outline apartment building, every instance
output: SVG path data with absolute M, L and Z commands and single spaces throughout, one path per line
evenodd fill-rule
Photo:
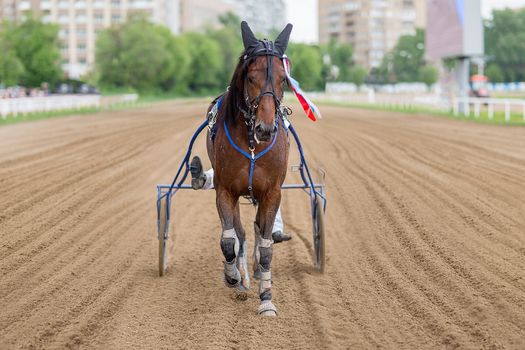
M 181 9 L 181 32 L 193 31 L 197 31 L 207 27 L 213 27 L 218 25 L 218 15 L 230 12 L 234 13 L 242 20 L 246 20 L 255 33 L 260 33 L 267 35 L 275 29 L 282 30 L 286 24 L 286 6 L 284 0 L 266 0 L 263 2 L 259 0 L 182 0 Z
M 414 34 L 417 27 L 425 28 L 425 0 L 319 0 L 319 39 L 322 44 L 335 40 L 345 43 L 349 43 L 353 46 L 355 62 L 369 69 L 380 65 L 384 55 L 394 47 L 401 35 Z
M 237 13 L 240 18 L 247 21 L 254 32 L 267 35 L 273 31 L 271 30 L 282 30 L 287 23 L 286 12 L 286 5 L 284 0 L 267 0 L 263 1 L 257 0 L 236 0 L 237 4 Z
M 61 42 L 62 65 L 65 72 L 72 78 L 77 78 L 88 72 L 95 62 L 95 43 L 97 34 L 102 30 L 110 26 L 124 22 L 132 15 L 138 13 L 142 14 L 156 22 L 165 25 L 175 32 L 179 31 L 180 25 L 179 6 L 180 2 L 176 0 L 0 0 L 0 18 L 16 21 L 22 21 L 30 12 L 41 17 L 44 22 L 55 23 L 59 25 L 59 35 Z
M 227 12 L 233 12 L 243 19 L 248 21 L 255 32 L 270 33 L 273 28 L 282 29 L 286 22 L 286 10 L 284 0 L 267 0 L 262 7 L 260 1 L 248 0 L 0 0 L 0 19 L 6 19 L 14 21 L 23 21 L 30 12 L 41 17 L 44 22 L 55 23 L 59 25 L 59 35 L 61 42 L 62 66 L 67 75 L 72 78 L 78 78 L 90 71 L 94 65 L 95 57 L 95 46 L 97 34 L 105 28 L 124 22 L 134 14 L 140 13 L 155 22 L 167 26 L 175 34 L 191 31 L 198 31 L 208 27 L 214 27 L 218 25 L 218 16 Z

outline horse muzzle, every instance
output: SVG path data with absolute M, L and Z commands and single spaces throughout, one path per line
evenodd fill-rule
M 272 140 L 275 135 L 277 128 L 275 124 L 269 124 L 262 122 L 257 122 L 255 128 L 255 139 L 257 143 L 262 142 L 266 142 Z

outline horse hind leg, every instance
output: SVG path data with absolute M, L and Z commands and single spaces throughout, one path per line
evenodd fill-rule
M 255 276 L 258 276 L 260 280 L 259 289 L 259 295 L 261 302 L 258 309 L 259 315 L 266 316 L 277 316 L 277 309 L 272 302 L 272 279 L 271 266 L 273 254 L 273 250 L 272 229 L 276 213 L 279 207 L 280 199 L 280 191 L 275 191 L 273 196 L 267 198 L 259 204 L 255 226 L 255 230 L 256 242 L 254 252 L 254 264 Z
M 254 272 L 253 276 L 255 280 L 260 280 L 261 276 L 260 277 L 261 272 L 259 266 L 259 261 L 260 257 L 259 250 L 259 241 L 261 237 L 260 234 L 260 230 L 259 226 L 257 222 L 254 222 L 254 248 L 252 257 L 253 259 L 253 268 Z
M 272 302 L 272 291 L 271 293 L 272 283 L 271 262 L 273 254 L 273 247 L 272 249 L 273 241 L 270 239 L 265 239 L 261 237 L 258 243 L 258 254 L 259 260 L 258 267 L 260 283 L 259 286 L 259 294 L 261 302 L 258 309 L 258 314 L 265 316 L 277 316 L 277 310 L 275 306 Z
M 275 306 L 272 302 L 271 285 L 271 267 L 270 267 L 273 254 L 273 247 L 272 249 L 273 241 L 270 239 L 265 239 L 261 236 L 259 225 L 255 221 L 254 225 L 255 239 L 255 245 L 253 254 L 254 266 L 254 278 L 259 280 L 259 294 L 261 301 L 258 310 L 258 314 L 265 316 L 277 316 L 277 310 Z

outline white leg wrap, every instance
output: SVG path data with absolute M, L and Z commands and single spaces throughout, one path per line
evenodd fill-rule
M 269 289 L 271 289 L 271 271 L 262 272 L 264 271 L 262 267 L 260 265 L 259 268 L 261 271 L 261 276 L 259 290 L 259 294 L 261 294 L 265 291 Z
M 262 248 L 270 248 L 272 246 L 273 242 L 273 240 L 271 239 L 265 239 L 261 238 L 260 237 L 258 246 Z

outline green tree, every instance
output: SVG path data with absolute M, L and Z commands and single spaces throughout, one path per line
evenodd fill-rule
M 340 43 L 335 40 L 331 40 L 330 43 L 322 47 L 321 54 L 324 56 L 329 58 L 325 65 L 323 69 L 325 79 L 331 76 L 332 65 L 333 66 L 337 67 L 338 74 L 336 78 L 337 81 L 350 81 L 350 71 L 353 64 L 353 50 L 351 44 Z
M 302 89 L 307 90 L 305 91 L 319 89 L 323 87 L 322 66 L 321 54 L 319 48 L 315 46 L 299 43 L 290 43 L 288 46 L 287 54 L 290 59 L 292 67 L 292 75 L 296 80 L 300 82 Z
M 219 17 L 219 20 L 222 25 L 222 28 L 215 30 L 209 30 L 207 34 L 209 38 L 213 39 L 219 46 L 221 53 L 220 57 L 222 58 L 221 64 L 223 68 L 219 72 L 218 78 L 220 86 L 224 88 L 230 83 L 231 77 L 238 62 L 238 59 L 243 50 L 243 45 L 239 33 L 239 27 L 240 19 L 234 14 L 229 12 Z
M 96 68 L 102 84 L 111 86 L 124 87 L 132 87 L 142 91 L 168 90 L 185 81 L 190 58 L 182 41 L 177 41 L 166 28 L 155 25 L 142 18 L 135 18 L 121 26 L 110 28 L 100 33 L 96 45 Z
M 415 35 L 404 35 L 400 37 L 396 45 L 392 51 L 384 56 L 381 66 L 378 71 L 386 81 L 393 82 L 413 82 L 419 80 L 419 71 L 425 64 L 424 56 L 425 52 L 424 47 L 424 31 L 421 29 L 417 29 Z
M 0 49 L 2 53 L 0 56 L 0 83 L 9 86 L 18 84 L 23 76 L 25 71 L 23 64 L 17 56 L 16 53 L 13 42 L 13 26 L 9 23 L 3 23 L 0 29 Z
M 429 90 L 430 90 L 431 86 L 437 82 L 438 76 L 438 72 L 436 68 L 432 65 L 428 64 L 419 69 L 419 81 L 420 81 L 426 84 Z
M 488 77 L 491 82 L 504 82 L 504 78 L 503 73 L 501 69 L 497 64 L 492 63 L 487 66 L 487 67 L 485 71 L 486 76 Z
M 171 62 L 173 65 L 171 73 L 166 75 L 166 79 L 160 82 L 162 89 L 166 91 L 173 90 L 173 89 L 179 92 L 187 92 L 189 68 L 191 61 L 190 53 L 187 48 L 187 43 L 182 37 L 174 37 L 168 29 L 164 27 L 156 27 L 159 32 L 164 38 L 164 39 L 167 44 L 166 48 L 168 49 L 171 57 Z
M 363 67 L 359 65 L 354 65 L 349 71 L 349 81 L 355 84 L 359 87 L 364 83 L 366 78 L 368 74 L 367 70 Z
M 58 37 L 58 26 L 53 24 L 46 24 L 35 18 L 30 17 L 14 28 L 12 44 L 16 52 L 16 55 L 25 69 L 21 78 L 21 83 L 26 86 L 35 87 L 39 86 L 44 82 L 53 83 L 62 77 L 63 73 L 60 64 L 60 49 Z M 21 67 L 16 62 L 16 66 Z
M 525 9 L 515 10 L 506 9 L 504 10 L 494 10 L 492 20 L 485 22 L 485 50 L 491 64 L 498 66 L 501 71 L 504 80 L 509 81 L 525 81 Z
M 223 60 L 220 47 L 218 43 L 204 34 L 198 33 L 193 33 L 189 32 L 182 35 L 186 41 L 191 57 L 191 63 L 188 76 L 189 88 L 194 91 L 205 91 L 216 90 L 224 88 L 221 84 L 221 71 L 223 68 Z

